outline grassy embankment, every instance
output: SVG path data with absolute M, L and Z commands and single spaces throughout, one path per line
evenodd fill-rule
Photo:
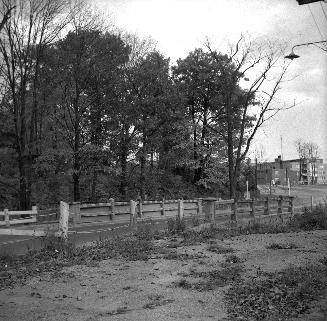
M 327 257 L 313 265 L 302 267 L 292 267 L 278 273 L 265 273 L 249 280 L 243 277 L 244 267 L 240 258 L 233 253 L 233 249 L 215 245 L 212 241 L 216 239 L 227 239 L 238 235 L 294 232 L 304 230 L 327 229 L 327 204 L 316 206 L 312 211 L 307 209 L 303 215 L 295 217 L 291 220 L 278 225 L 262 224 L 252 224 L 235 228 L 222 228 L 212 225 L 202 229 L 186 229 L 183 221 L 175 220 L 169 220 L 167 231 L 161 232 L 157 231 L 154 225 L 140 225 L 137 231 L 127 236 L 102 240 L 86 247 L 76 247 L 53 238 L 44 238 L 44 247 L 41 251 L 29 253 L 23 256 L 12 256 L 8 255 L 0 257 L 0 289 L 11 287 L 19 284 L 23 284 L 30 278 L 44 272 L 48 272 L 59 275 L 62 268 L 74 265 L 95 265 L 103 260 L 113 258 L 121 258 L 129 260 L 146 260 L 154 255 L 160 254 L 164 259 L 175 260 L 195 259 L 196 255 L 180 254 L 176 251 L 179 246 L 187 246 L 207 242 L 209 251 L 217 253 L 227 253 L 225 260 L 217 269 L 203 272 L 188 272 L 177 282 L 173 286 L 200 291 L 210 291 L 220 287 L 226 287 L 225 296 L 225 304 L 230 320 L 283 320 L 300 315 L 309 310 L 311 302 L 327 289 Z M 286 248 L 284 244 L 275 243 L 270 245 L 270 249 L 281 249 Z M 167 245 L 163 247 L 157 245 L 159 239 L 165 239 Z M 186 280 L 190 276 L 197 281 L 191 283 Z M 194 225 L 198 225 L 198 221 L 193 221 Z

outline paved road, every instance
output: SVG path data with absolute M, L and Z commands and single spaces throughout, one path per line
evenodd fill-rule
M 69 232 L 69 238 L 71 242 L 78 246 L 86 243 L 128 233 L 132 230 L 128 221 L 111 223 L 107 221 L 99 221 L 97 222 L 89 222 L 76 227 L 70 227 Z M 39 249 L 41 248 L 43 244 L 42 237 L 18 236 L 4 235 L 0 235 L 0 254 L 23 254 L 28 252 L 28 250 Z M 156 220 L 145 221 L 144 224 L 154 224 L 158 230 L 164 230 L 167 226 L 167 220 L 161 219 Z M 228 218 L 226 217 L 220 217 L 215 220 L 218 222 L 224 222 Z M 192 217 L 186 217 L 186 224 L 190 225 Z M 21 228 L 28 228 L 28 226 Z
M 86 224 L 76 227 L 71 227 L 69 231 L 69 238 L 74 244 L 79 245 L 88 242 L 99 240 L 102 238 L 105 238 L 130 231 L 129 224 L 125 222 L 123 223 L 116 223 L 114 224 L 106 222 L 91 222 L 93 223 Z M 42 237 L 37 238 L 30 236 L 22 236 L 0 235 L 0 254 L 6 253 L 23 254 L 29 250 L 36 249 L 40 249 L 43 244 Z

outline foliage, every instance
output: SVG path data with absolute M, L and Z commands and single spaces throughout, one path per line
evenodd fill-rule
M 167 222 L 167 229 L 169 234 L 176 234 L 185 231 L 186 227 L 185 221 L 182 217 L 182 219 L 178 216 L 175 217 L 177 218 L 169 218 Z
M 232 286 L 227 292 L 225 297 L 225 301 L 230 321 L 231 320 L 288 320 L 293 317 L 297 317 L 309 310 L 311 302 L 317 298 L 327 286 L 327 267 L 316 265 L 315 266 L 299 267 L 291 267 L 279 273 L 272 273 L 266 274 L 266 279 L 256 279 L 235 283 Z
M 316 206 L 311 210 L 312 209 L 306 208 L 304 210 L 304 214 L 299 216 L 297 216 L 296 220 L 294 223 L 298 228 L 306 230 L 319 229 L 327 229 L 327 203 L 323 203 L 325 204 L 320 204 Z
M 148 40 L 131 35 L 122 36 L 112 29 L 104 28 L 97 15 L 80 1 L 55 0 L 44 0 L 40 6 L 29 6 L 23 2 L 16 3 L 15 15 L 4 21 L 2 32 L 5 36 L 0 39 L 1 78 L 3 82 L 0 105 L 0 207 L 30 209 L 31 205 L 47 206 L 60 200 L 75 201 L 106 201 L 111 197 L 122 200 L 134 198 L 188 198 L 203 196 L 237 196 L 244 191 L 246 179 L 250 181 L 250 187 L 255 188 L 250 164 L 246 164 L 247 151 L 256 131 L 274 110 L 262 96 L 259 84 L 266 81 L 272 68 L 276 67 L 278 55 L 270 47 L 264 52 L 261 47 L 247 46 L 242 36 L 234 50 L 236 54 L 216 52 L 208 44 L 203 48 L 196 48 L 174 65 Z M 242 83 L 245 72 L 255 67 L 259 75 L 250 88 L 245 88 Z M 12 0 L 0 0 L 1 8 L 5 13 L 11 8 Z M 273 99 L 284 75 L 284 68 L 270 94 Z

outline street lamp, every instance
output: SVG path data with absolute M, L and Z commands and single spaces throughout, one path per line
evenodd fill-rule
M 284 57 L 287 59 L 291 59 L 291 60 L 301 57 L 295 53 L 294 50 L 295 47 L 305 46 L 310 45 L 314 45 L 319 48 L 326 52 L 327 52 L 327 50 L 317 45 L 319 43 L 327 43 L 327 40 L 323 40 L 325 41 L 320 41 L 304 43 L 293 46 L 291 53 Z
M 298 4 L 300 5 L 309 4 L 315 2 L 321 1 L 326 2 L 325 0 L 297 0 Z

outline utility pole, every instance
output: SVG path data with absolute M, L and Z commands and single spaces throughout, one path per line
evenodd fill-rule
M 257 156 L 255 159 L 255 187 L 257 191 Z

